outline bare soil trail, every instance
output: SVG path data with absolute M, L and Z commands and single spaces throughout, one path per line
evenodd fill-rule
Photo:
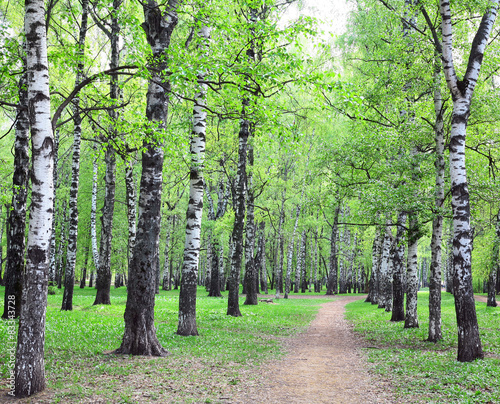
M 266 368 L 252 387 L 245 384 L 245 391 L 240 391 L 238 396 L 232 395 L 229 403 L 304 404 L 326 403 L 331 404 L 349 404 L 398 403 L 392 393 L 392 386 L 370 374 L 362 348 L 368 346 L 352 330 L 350 326 L 344 318 L 345 304 L 364 298 L 359 296 L 344 296 L 322 305 L 316 318 L 305 333 L 296 337 L 290 342 L 289 351 L 285 358 Z

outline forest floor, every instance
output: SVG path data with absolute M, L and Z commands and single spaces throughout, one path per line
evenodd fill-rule
M 262 368 L 262 372 L 252 385 L 241 384 L 228 403 L 264 403 L 268 404 L 289 403 L 348 403 L 352 404 L 391 403 L 401 402 L 392 394 L 393 388 L 389 383 L 370 373 L 367 361 L 362 349 L 368 347 L 365 341 L 358 337 L 344 318 L 345 305 L 364 297 L 356 296 L 344 296 L 322 305 L 315 319 L 311 324 L 307 331 L 286 342 L 288 353 L 283 359 Z

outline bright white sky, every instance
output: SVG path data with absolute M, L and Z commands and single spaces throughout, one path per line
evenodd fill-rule
M 321 29 L 326 32 L 330 32 L 336 35 L 339 35 L 345 32 L 347 18 L 349 11 L 354 5 L 346 0 L 303 0 L 303 6 L 299 9 L 296 3 L 290 6 L 287 16 L 290 19 L 296 18 L 299 14 L 313 16 L 322 22 L 320 25 Z

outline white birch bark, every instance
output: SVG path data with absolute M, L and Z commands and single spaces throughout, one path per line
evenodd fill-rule
M 418 263 L 417 259 L 418 245 L 418 241 L 419 237 L 418 232 L 418 220 L 413 212 L 409 216 L 408 246 L 407 261 L 407 280 L 406 303 L 406 315 L 404 328 L 419 328 L 417 311 L 418 287 Z
M 435 60 L 434 83 L 434 107 L 436 119 L 434 127 L 436 160 L 435 161 L 436 174 L 435 183 L 435 201 L 436 215 L 433 220 L 432 228 L 431 249 L 431 271 L 429 289 L 429 324 L 428 341 L 432 342 L 436 342 L 442 339 L 441 322 L 441 311 L 442 251 L 441 246 L 442 242 L 443 220 L 442 210 L 445 195 L 444 190 L 445 163 L 444 156 L 444 134 L 443 99 L 441 91 L 441 65 L 437 54 Z
M 292 267 L 293 251 L 295 239 L 295 236 L 297 229 L 300 215 L 301 207 L 300 203 L 296 208 L 295 222 L 291 238 L 288 245 L 287 258 L 287 269 L 285 287 L 285 293 L 284 298 L 287 299 L 290 292 L 291 277 Z M 301 273 L 298 270 L 295 274 Z M 296 278 L 296 282 L 298 281 Z
M 453 101 L 453 111 L 451 124 L 450 147 L 450 172 L 454 231 L 453 250 L 454 290 L 458 330 L 458 361 L 467 362 L 484 357 L 480 340 L 472 286 L 471 261 L 472 245 L 470 223 L 470 207 L 465 160 L 466 127 L 470 113 L 470 105 L 479 74 L 485 51 L 497 14 L 499 4 L 498 0 L 490 0 L 488 7 L 482 18 L 480 25 L 472 42 L 466 72 L 462 81 L 458 79 L 455 69 L 453 55 L 453 37 L 450 4 L 448 0 L 440 0 L 440 8 L 442 23 L 441 27 L 443 40 L 442 53 L 442 63 L 445 76 Z
M 127 209 L 128 229 L 128 246 L 127 250 L 128 258 L 128 270 L 130 266 L 133 256 L 132 256 L 135 245 L 136 238 L 137 212 L 136 206 L 137 202 L 136 181 L 134 175 L 134 169 L 135 158 L 130 157 L 125 163 L 125 174 L 126 196 Z
M 80 101 L 77 95 L 73 101 L 73 113 L 74 127 L 72 165 L 72 172 L 69 201 L 69 219 L 68 240 L 63 297 L 61 310 L 72 310 L 72 306 L 73 292 L 75 280 L 75 269 L 77 249 L 78 229 L 78 194 L 80 171 L 80 157 L 82 126 L 82 119 L 80 113 Z M 76 73 L 75 88 L 84 80 L 84 66 L 85 46 L 88 24 L 88 12 L 89 0 L 82 0 L 82 20 L 80 25 L 80 29 L 77 54 L 78 58 L 77 75 Z
M 198 76 L 198 92 L 195 96 L 193 112 L 193 125 L 190 142 L 191 163 L 190 168 L 190 193 L 186 217 L 186 227 L 184 251 L 181 280 L 181 287 L 179 299 L 179 318 L 177 334 L 187 336 L 198 335 L 196 320 L 196 297 L 198 269 L 201 235 L 201 224 L 203 208 L 203 200 L 204 182 L 203 173 L 205 158 L 206 128 L 206 120 L 207 114 L 206 110 L 208 85 L 201 82 L 206 74 L 201 72 Z M 207 53 L 210 36 L 210 29 L 206 26 L 201 26 L 199 34 L 200 38 L 204 41 Z M 213 268 L 213 271 L 218 271 L 218 268 Z
M 53 155 L 54 141 L 50 113 L 50 96 L 44 4 L 44 0 L 25 0 L 25 25 L 27 57 L 29 115 L 31 130 L 32 154 L 32 202 L 29 222 L 24 286 L 18 334 L 15 370 L 15 396 L 20 397 L 29 396 L 43 390 L 45 386 L 44 359 L 45 321 L 47 298 L 50 241 L 53 219 Z
M 392 282 L 388 279 L 393 276 L 390 273 L 390 251 L 392 243 L 392 236 L 389 217 L 388 219 L 387 217 L 384 235 L 382 244 L 381 261 L 380 269 L 379 274 L 379 291 L 378 308 L 382 308 L 386 309 L 389 304 L 390 309 L 392 305 L 392 293 L 390 297 L 391 303 L 389 302 L 388 290 L 390 286 L 392 292 Z

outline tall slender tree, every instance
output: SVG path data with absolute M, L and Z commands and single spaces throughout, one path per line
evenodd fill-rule
M 25 21 L 28 99 L 32 152 L 32 201 L 30 213 L 25 270 L 23 274 L 24 284 L 18 333 L 15 370 L 15 397 L 29 396 L 43 390 L 45 386 L 44 353 L 45 331 L 45 321 L 47 298 L 50 241 L 53 218 L 53 153 L 54 141 L 50 113 L 50 96 L 44 0 L 25 0 Z
M 472 284 L 471 263 L 472 244 L 470 222 L 470 203 L 465 162 L 466 128 L 470 114 L 470 106 L 483 60 L 484 54 L 497 14 L 499 4 L 498 0 L 490 0 L 471 45 L 466 71 L 462 81 L 457 76 L 453 54 L 452 14 L 449 0 L 440 0 L 441 26 L 443 42 L 442 55 L 442 64 L 446 80 L 453 102 L 453 107 L 449 155 L 454 233 L 453 244 L 453 267 L 454 277 L 453 281 L 458 331 L 458 361 L 467 362 L 484 357 L 479 334 Z
M 72 310 L 72 304 L 75 279 L 75 269 L 77 250 L 78 228 L 78 193 L 80 177 L 80 157 L 82 126 L 82 120 L 78 95 L 73 101 L 74 138 L 73 143 L 72 168 L 72 172 L 69 201 L 69 225 L 67 254 L 64 284 L 64 291 L 62 305 L 62 310 Z M 82 14 L 80 28 L 77 54 L 78 60 L 75 87 L 81 84 L 84 77 L 84 67 L 85 45 L 88 27 L 89 0 L 82 0 Z
M 193 127 L 190 142 L 191 163 L 190 168 L 190 192 L 186 218 L 186 236 L 185 240 L 183 264 L 181 272 L 181 286 L 179 298 L 179 320 L 177 334 L 186 336 L 198 334 L 196 323 L 196 296 L 201 234 L 201 224 L 203 208 L 203 201 L 204 183 L 203 172 L 205 156 L 206 132 L 206 110 L 208 85 L 202 82 L 206 73 L 202 72 L 198 74 L 198 91 L 195 97 L 193 113 Z M 210 28 L 203 24 L 198 32 L 203 43 L 204 53 L 208 52 L 208 47 L 210 36 Z M 213 272 L 219 269 L 213 268 Z
M 178 0 L 171 0 L 161 6 L 154 0 L 143 1 L 144 19 L 143 27 L 152 52 L 150 59 L 150 77 L 147 95 L 146 115 L 150 124 L 142 155 L 142 169 L 139 202 L 139 216 L 137 230 L 137 237 L 130 270 L 126 308 L 124 313 L 125 329 L 122 344 L 114 353 L 153 356 L 164 356 L 168 353 L 161 345 L 157 338 L 154 323 L 155 283 L 156 258 L 158 253 L 160 228 L 162 177 L 164 154 L 159 140 L 165 130 L 167 122 L 170 84 L 166 76 L 166 53 L 169 49 L 172 35 L 178 21 Z

